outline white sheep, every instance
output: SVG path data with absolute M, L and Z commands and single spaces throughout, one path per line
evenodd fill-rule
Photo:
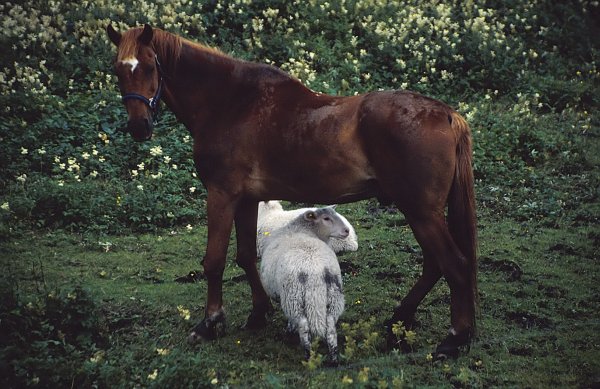
M 257 253 L 260 258 L 262 255 L 265 238 L 275 230 L 283 226 L 298 216 L 309 210 L 315 210 L 318 208 L 304 208 L 286 211 L 283 208 L 280 201 L 269 201 L 265 202 L 260 202 L 258 207 L 257 230 Z M 349 235 L 343 239 L 332 237 L 327 240 L 328 245 L 333 249 L 335 253 L 339 253 L 349 251 L 356 251 L 358 248 L 358 241 L 356 233 L 353 227 L 344 216 L 338 213 L 338 216 L 342 219 L 349 231 Z
M 305 357 L 309 359 L 311 347 L 311 337 L 317 336 L 327 341 L 329 360 L 332 364 L 337 364 L 338 360 L 336 323 L 344 308 L 344 300 L 340 267 L 334 251 L 326 242 L 330 237 L 345 238 L 349 235 L 349 228 L 331 206 L 314 210 L 307 210 L 284 226 L 274 231 L 265 238 L 264 249 L 260 266 L 260 272 L 262 283 L 270 297 L 279 301 L 282 309 L 288 320 L 288 332 L 298 331 L 300 342 L 305 351 Z

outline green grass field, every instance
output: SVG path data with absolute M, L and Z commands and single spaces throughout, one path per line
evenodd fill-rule
M 13 343 L 20 348 L 3 352 L 22 356 L 20 368 L 30 368 L 26 382 L 54 386 L 48 379 L 53 376 L 58 386 L 71 382 L 79 386 L 99 386 L 242 387 L 431 387 L 594 387 L 600 378 L 598 300 L 598 241 L 600 233 L 598 226 L 582 225 L 559 229 L 495 218 L 484 211 L 480 219 L 480 285 L 481 307 L 478 338 L 469 352 L 455 360 L 434 363 L 429 356 L 448 328 L 449 293 L 446 284 L 440 282 L 420 307 L 412 353 L 385 350 L 383 321 L 389 317 L 398 298 L 403 296 L 419 274 L 422 259 L 413 237 L 399 213 L 379 210 L 375 215 L 367 202 L 339 207 L 356 226 L 360 244 L 359 251 L 341 256 L 347 308 L 339 323 L 340 349 L 344 360 L 339 369 L 303 364 L 300 346 L 285 339 L 285 319 L 277 308 L 265 329 L 254 332 L 241 329 L 250 310 L 250 293 L 242 271 L 230 260 L 225 273 L 224 296 L 228 321 L 227 335 L 213 342 L 191 346 L 186 343 L 187 332 L 202 318 L 206 282 L 178 283 L 175 279 L 197 269 L 206 239 L 206 229 L 166 231 L 160 234 L 111 237 L 104 241 L 90 235 L 32 232 L 1 245 L 4 280 L 20 298 L 15 306 L 5 297 L 3 324 L 19 333 L 21 326 L 10 327 L 12 319 L 32 330 Z M 49 311 L 58 301 L 62 306 L 54 320 Z M 59 368 L 60 377 L 52 375 Z M 322 343 L 318 351 L 325 353 Z

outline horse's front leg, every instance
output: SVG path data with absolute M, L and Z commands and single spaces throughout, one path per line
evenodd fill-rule
M 260 279 L 256 264 L 257 260 L 256 244 L 257 224 L 257 212 L 258 202 L 251 200 L 247 200 L 239 202 L 235 215 L 235 220 L 237 244 L 237 252 L 236 261 L 239 266 L 244 269 L 251 289 L 253 307 L 246 324 L 246 328 L 251 329 L 256 329 L 264 327 L 266 323 L 265 315 L 271 308 L 270 300 L 263 287 Z
M 209 340 L 214 339 L 224 333 L 225 325 L 225 318 L 222 300 L 222 279 L 226 261 L 227 250 L 232 228 L 236 202 L 232 197 L 221 191 L 208 189 L 207 204 L 207 213 L 208 235 L 206 252 L 203 261 L 204 274 L 207 280 L 207 298 L 204 318 L 192 331 L 188 337 L 188 341 L 192 343 L 201 340 Z

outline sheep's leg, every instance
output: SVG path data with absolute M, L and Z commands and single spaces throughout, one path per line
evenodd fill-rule
M 297 325 L 299 336 L 300 342 L 304 350 L 305 354 L 305 359 L 308 360 L 311 354 L 311 338 L 309 328 L 308 321 L 306 317 L 301 317 L 298 322 L 298 327 Z
M 247 201 L 240 201 L 237 207 L 235 215 L 235 220 L 237 244 L 237 252 L 236 261 L 239 266 L 244 269 L 251 289 L 253 307 L 246 323 L 246 328 L 253 329 L 263 328 L 266 324 L 265 314 L 272 309 L 269 298 L 264 289 L 257 269 L 256 238 L 257 212 L 258 203 L 255 201 Z
M 284 342 L 291 345 L 297 345 L 298 341 L 298 333 L 297 328 L 293 325 L 291 321 L 288 321 L 284 334 Z
M 292 323 L 291 321 L 288 321 L 286 327 L 285 331 L 287 334 L 291 334 L 295 335 L 296 333 L 296 328 Z
M 326 319 L 326 340 L 328 348 L 328 365 L 335 366 L 339 364 L 338 351 L 337 335 L 336 328 L 336 321 L 333 315 L 328 312 Z

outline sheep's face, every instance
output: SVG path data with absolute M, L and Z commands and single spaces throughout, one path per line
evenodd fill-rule
M 325 241 L 332 237 L 334 238 L 345 239 L 350 233 L 349 229 L 344 222 L 335 211 L 332 206 L 311 211 L 305 212 L 304 219 L 313 225 L 315 232 L 319 238 Z

